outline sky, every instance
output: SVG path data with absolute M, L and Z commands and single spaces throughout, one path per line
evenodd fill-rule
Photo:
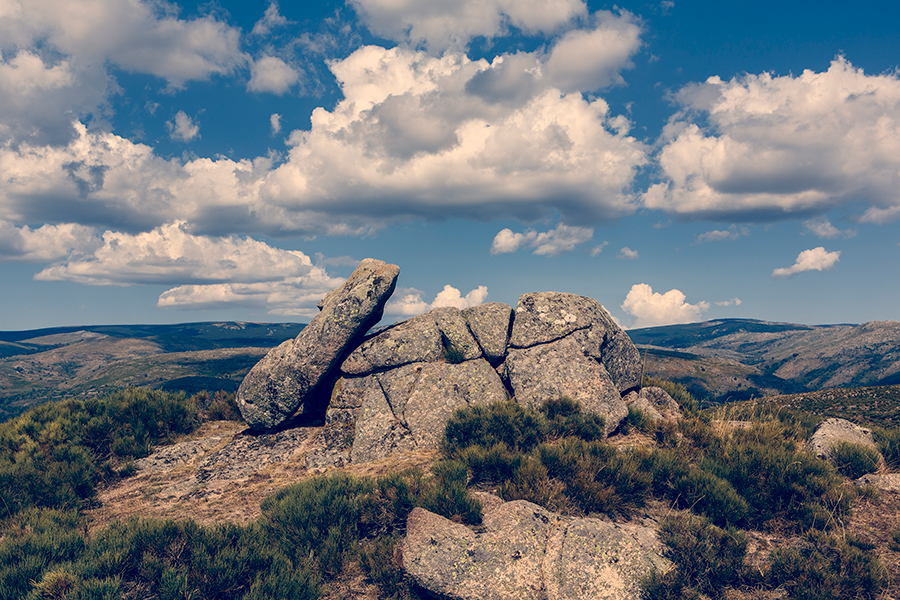
M 900 320 L 900 40 L 900 3 L 661 1 L 608 3 L 578 0 L 356 0 L 282 4 L 264 1 L 0 0 L 0 331 L 78 325 L 212 321 L 309 321 L 320 298 L 346 278 L 363 257 L 398 263 L 402 272 L 384 320 L 394 322 L 439 306 L 467 307 L 494 301 L 515 305 L 520 294 L 538 291 L 570 292 L 598 299 L 625 329 L 735 317 L 812 324 Z

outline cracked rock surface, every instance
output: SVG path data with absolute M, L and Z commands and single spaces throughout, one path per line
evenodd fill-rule
M 662 546 L 653 530 L 639 525 L 622 525 L 591 518 L 566 518 L 524 500 L 503 503 L 484 514 L 482 530 L 476 531 L 419 508 L 414 509 L 408 519 L 406 537 L 402 545 L 403 568 L 416 583 L 438 597 L 456 600 L 494 599 L 499 600 L 579 600 L 586 599 L 637 600 L 640 596 L 640 580 L 655 570 L 666 572 L 672 564 L 662 556 Z

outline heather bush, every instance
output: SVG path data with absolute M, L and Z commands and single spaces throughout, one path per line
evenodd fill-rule
M 843 475 L 854 480 L 867 474 L 876 472 L 879 468 L 880 456 L 877 450 L 860 444 L 843 441 L 839 441 L 832 448 L 830 454 L 831 461 L 839 472 Z

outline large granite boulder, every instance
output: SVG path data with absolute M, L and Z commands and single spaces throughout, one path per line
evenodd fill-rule
M 326 418 L 328 426 L 343 428 L 346 439 L 352 439 L 351 462 L 357 463 L 373 461 L 400 452 L 417 449 L 433 449 L 438 447 L 448 420 L 456 409 L 508 399 L 506 388 L 494 369 L 482 357 L 457 364 L 445 362 L 417 362 L 360 377 L 343 377 L 335 385 Z
M 573 294 L 553 292 L 523 294 L 520 298 L 515 313 L 509 347 L 523 349 L 573 336 L 581 345 L 582 353 L 601 362 L 621 394 L 640 386 L 641 358 L 639 352 L 625 332 L 616 324 L 612 317 L 596 300 Z
M 518 402 L 537 409 L 549 400 L 553 400 L 566 396 L 580 403 L 584 411 L 601 415 L 605 418 L 607 434 L 615 429 L 628 413 L 628 409 L 617 388 L 601 362 L 583 354 L 577 340 L 567 337 L 550 343 L 536 345 L 525 349 L 510 349 L 504 364 L 508 380 Z
M 585 599 L 636 600 L 641 597 L 640 581 L 655 570 L 665 572 L 672 564 L 662 556 L 662 546 L 652 529 L 636 525 L 620 525 L 591 518 L 565 518 L 526 501 L 520 500 L 501 504 L 484 515 L 481 531 L 477 532 L 420 508 L 412 510 L 407 522 L 407 533 L 401 548 L 404 570 L 419 585 L 438 597 L 459 600 L 494 599 L 501 600 L 577 600 Z
M 481 348 L 486 358 L 493 364 L 502 361 L 506 355 L 512 322 L 513 310 L 509 305 L 498 303 L 488 303 L 463 310 L 462 315 L 465 319 L 468 326 Z
M 381 317 L 384 306 L 395 288 L 399 267 L 374 259 L 364 259 L 342 286 L 328 293 L 319 304 L 320 312 L 296 338 L 285 342 L 271 351 L 251 369 L 239 388 L 237 400 L 244 419 L 253 430 L 262 431 L 275 429 L 295 413 L 305 412 L 320 384 L 331 385 L 330 379 L 349 349 L 358 344 L 362 337 Z
M 877 451 L 877 447 L 872 434 L 870 430 L 859 426 L 845 419 L 837 418 L 830 418 L 821 422 L 807 443 L 807 449 L 812 452 L 818 457 L 824 459 L 830 459 L 833 448 L 840 442 L 858 444 Z

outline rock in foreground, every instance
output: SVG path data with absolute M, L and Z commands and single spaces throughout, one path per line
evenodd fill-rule
M 285 342 L 271 351 L 247 375 L 239 388 L 237 400 L 243 417 L 250 427 L 257 431 L 271 431 L 295 414 L 303 411 L 320 382 L 327 382 L 348 351 L 357 345 L 365 333 L 381 318 L 384 306 L 395 288 L 399 267 L 374 259 L 364 259 L 342 286 L 327 294 L 319 304 L 320 312 L 296 338 Z
M 666 572 L 672 565 L 662 555 L 662 546 L 652 529 L 636 525 L 621 525 L 590 518 L 564 518 L 530 502 L 520 500 L 501 504 L 483 516 L 483 530 L 479 533 L 420 508 L 414 509 L 407 520 L 407 534 L 402 546 L 403 565 L 406 572 L 419 585 L 438 597 L 457 600 L 568 600 L 585 599 L 636 600 L 641 596 L 640 581 L 655 570 Z

